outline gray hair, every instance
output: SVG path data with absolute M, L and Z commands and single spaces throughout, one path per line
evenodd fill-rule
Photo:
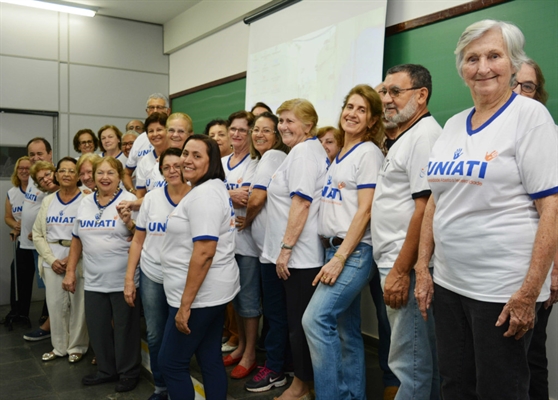
M 152 93 L 148 98 L 146 103 L 146 107 L 148 106 L 149 100 L 154 99 L 163 99 L 165 102 L 165 107 L 169 109 L 170 105 L 168 97 L 163 94 L 159 93 Z
M 459 76 L 463 79 L 462 70 L 464 59 L 464 49 L 473 41 L 479 38 L 489 31 L 497 29 L 501 32 L 503 39 L 507 49 L 507 54 L 509 57 L 515 72 L 519 70 L 521 66 L 528 58 L 524 51 L 525 38 L 522 32 L 516 25 L 507 22 L 487 19 L 472 24 L 465 29 L 458 42 L 454 53 L 456 56 L 456 65 Z
M 132 135 L 137 138 L 140 135 L 134 130 L 129 130 L 125 132 L 122 136 L 131 135 Z
M 431 75 L 428 69 L 421 65 L 417 64 L 401 64 L 389 68 L 386 72 L 386 76 L 397 73 L 404 72 L 410 77 L 411 83 L 414 88 L 426 88 L 428 92 L 427 99 L 427 104 L 428 104 L 432 94 L 432 80 Z

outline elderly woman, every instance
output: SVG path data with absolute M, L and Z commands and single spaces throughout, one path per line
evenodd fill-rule
M 432 195 L 425 212 L 421 233 L 415 292 L 424 317 L 434 289 L 436 300 L 436 332 L 443 397 L 450 399 L 529 399 L 529 373 L 527 353 L 537 310 L 550 295 L 548 274 L 556 249 L 556 217 L 558 209 L 558 138 L 552 118 L 543 105 L 512 92 L 510 82 L 526 57 L 523 50 L 524 36 L 516 26 L 501 21 L 485 20 L 468 26 L 457 43 L 457 71 L 470 89 L 474 107 L 449 119 L 432 151 L 428 171 Z M 434 263 L 434 287 L 427 267 L 432 254 Z
M 139 307 L 129 307 L 124 298 L 123 291 L 130 243 L 129 239 L 135 229 L 135 223 L 130 219 L 126 224 L 119 215 L 117 208 L 122 200 L 135 200 L 134 195 L 121 189 L 120 182 L 123 172 L 122 164 L 112 156 L 99 159 L 92 165 L 97 191 L 82 200 L 76 217 L 63 286 L 65 290 L 75 293 L 77 284 L 76 271 L 79 258 L 83 255 L 83 264 L 85 299 L 85 314 L 91 343 L 96 355 L 98 369 L 96 373 L 83 377 L 82 381 L 83 385 L 96 385 L 101 383 L 118 381 L 116 392 L 124 392 L 133 390 L 139 381 L 140 365 L 140 316 Z M 130 213 L 124 209 L 123 214 Z
M 33 287 L 34 269 L 33 251 L 20 248 L 19 241 L 19 236 L 21 232 L 21 216 L 25 194 L 29 180 L 31 164 L 29 157 L 25 156 L 17 159 L 11 178 L 13 187 L 8 190 L 5 206 L 4 220 L 6 224 L 10 229 L 10 237 L 13 242 L 17 241 L 15 250 L 14 259 L 11 264 L 10 269 L 11 278 L 10 281 L 10 310 L 0 323 L 5 324 L 11 327 L 12 322 L 20 320 L 27 321 L 30 325 L 29 316 L 29 311 Z
M 217 144 L 205 135 L 192 135 L 186 142 L 181 159 L 183 178 L 191 183 L 192 189 L 181 201 L 168 218 L 166 234 L 161 251 L 161 261 L 164 287 L 169 307 L 169 314 L 159 355 L 159 365 L 172 400 L 194 399 L 195 394 L 189 371 L 190 361 L 194 354 L 201 367 L 206 397 L 210 399 L 227 399 L 227 377 L 221 357 L 221 336 L 226 304 L 233 299 L 239 290 L 239 275 L 234 256 L 234 211 L 226 189 L 223 184 L 224 176 Z
M 121 150 L 122 137 L 122 133 L 116 126 L 112 125 L 106 125 L 101 127 L 98 132 L 99 146 L 102 152 L 101 155 L 103 157 L 113 157 L 120 161 L 123 166 L 127 165 L 126 164 L 127 158 Z
M 168 216 L 182 199 L 190 191 L 190 187 L 182 178 L 180 158 L 183 151 L 175 148 L 169 148 L 160 155 L 158 164 L 167 184 L 146 194 L 138 215 L 136 230 L 130 249 L 124 289 L 124 296 L 126 301 L 131 307 L 135 307 L 136 293 L 136 286 L 135 281 L 136 271 L 141 259 L 140 282 L 140 291 L 147 329 L 147 339 L 150 357 L 150 365 L 155 385 L 155 392 L 152 400 L 164 399 L 168 390 L 159 368 L 158 358 L 168 314 L 168 307 L 163 285 L 163 276 L 161 264 L 161 251 L 166 230 Z
M 291 149 L 289 155 L 273 175 L 267 191 L 267 221 L 262 256 L 276 265 L 276 273 L 283 282 L 286 298 L 290 345 L 292 350 L 295 376 L 291 385 L 281 396 L 281 400 L 300 399 L 310 399 L 310 383 L 313 379 L 312 363 L 302 324 L 302 317 L 316 287 L 311 284 L 323 265 L 324 251 L 317 234 L 319 201 L 327 168 L 327 156 L 324 149 L 315 135 L 318 116 L 312 104 L 305 99 L 294 99 L 284 102 L 278 109 L 279 121 L 278 128 L 284 143 Z
M 250 228 L 237 232 L 235 239 L 235 257 L 239 268 L 241 289 L 233 304 L 238 317 L 239 344 L 237 349 L 223 358 L 225 366 L 238 364 L 231 373 L 231 378 L 240 379 L 245 377 L 256 368 L 256 346 L 259 322 L 261 295 L 259 253 L 251 235 Z M 221 159 L 226 178 L 225 183 L 230 195 L 235 212 L 235 216 L 245 217 L 248 197 L 248 191 L 257 161 L 250 159 L 250 148 L 249 131 L 254 119 L 254 115 L 246 111 L 239 111 L 230 115 L 228 120 L 229 134 L 234 152 L 230 155 Z
M 528 357 L 530 376 L 529 396 L 530 400 L 549 399 L 548 380 L 548 364 L 546 346 L 546 329 L 549 317 L 552 310 L 552 305 L 558 301 L 558 251 L 555 256 L 553 269 L 551 275 L 551 295 L 538 310 L 537 315 L 537 320 L 533 331 L 533 335 L 529 346 Z M 539 65 L 534 61 L 530 59 L 522 64 L 518 72 L 516 73 L 512 88 L 514 92 L 520 95 L 531 98 L 545 105 L 548 98 L 548 94 L 544 88 L 545 80 Z
M 251 158 L 258 161 L 250 187 L 250 195 L 246 212 L 246 217 L 240 230 L 251 226 L 251 234 L 260 255 L 263 312 L 269 324 L 269 331 L 265 339 L 266 363 L 252 379 L 245 384 L 246 391 L 261 392 L 285 385 L 287 381 L 284 373 L 288 336 L 288 331 L 285 298 L 285 293 L 282 282 L 277 276 L 275 265 L 261 256 L 263 249 L 267 216 L 266 202 L 267 198 L 267 187 L 274 173 L 286 158 L 289 149 L 283 142 L 277 129 L 278 119 L 275 115 L 269 112 L 262 112 L 255 120 L 251 134 L 250 148 Z
M 76 278 L 76 290 L 73 295 L 63 290 L 62 283 L 65 274 L 74 223 L 83 195 L 78 185 L 79 181 L 75 159 L 71 157 L 64 157 L 58 163 L 52 181 L 47 181 L 50 191 L 58 185 L 60 189 L 44 199 L 33 227 L 33 242 L 39 254 L 39 269 L 44 280 L 46 288 L 46 299 L 49 310 L 51 339 L 53 350 L 42 355 L 42 361 L 50 361 L 58 357 L 68 356 L 68 362 L 75 363 L 82 359 L 83 354 L 87 352 L 89 339 L 85 322 L 83 294 L 83 280 L 80 264 Z
M 372 255 L 372 241 L 369 224 L 376 180 L 384 158 L 378 146 L 383 135 L 383 124 L 381 120 L 383 109 L 379 95 L 369 85 L 358 85 L 351 90 L 345 99 L 339 121 L 339 129 L 344 137 L 344 145 L 329 167 L 323 188 L 319 214 L 318 232 L 326 252 L 324 265 L 311 283 L 317 288 L 304 314 L 302 323 L 307 337 L 313 363 L 316 394 L 319 399 L 366 399 L 366 389 L 364 347 L 360 326 L 360 293 L 377 270 Z
M 330 164 L 334 161 L 335 158 L 343 146 L 344 142 L 344 137 L 340 130 L 335 128 L 332 126 L 326 126 L 319 129 L 317 133 L 317 136 L 325 150 Z
M 87 189 L 82 190 L 85 194 L 89 194 L 96 190 L 96 186 L 93 173 L 93 165 L 101 158 L 98 154 L 88 153 L 82 155 L 78 160 L 76 167 L 80 181 Z
M 221 157 L 229 156 L 233 152 L 227 125 L 228 125 L 227 121 L 220 119 L 214 119 L 207 124 L 205 130 L 205 134 L 216 141 L 219 147 L 220 151 Z
M 92 153 L 96 151 L 99 145 L 99 140 L 91 129 L 81 129 L 74 135 L 73 142 L 73 147 L 76 152 L 81 154 Z

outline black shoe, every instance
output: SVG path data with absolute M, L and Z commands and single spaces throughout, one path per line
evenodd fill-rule
M 135 378 L 122 378 L 120 379 L 115 387 L 115 391 L 118 392 L 127 392 L 132 390 L 135 389 L 139 382 L 139 377 Z
M 97 373 L 87 375 L 82 378 L 82 384 L 89 386 L 91 386 L 109 382 L 115 382 L 119 379 L 118 375 L 110 376 L 105 376 L 105 377 L 97 375 Z

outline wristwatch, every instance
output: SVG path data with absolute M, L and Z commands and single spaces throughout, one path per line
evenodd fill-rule
M 293 246 L 290 246 L 286 244 L 283 242 L 281 242 L 281 247 L 280 245 L 281 249 L 293 250 L 292 249 L 294 248 L 294 244 Z

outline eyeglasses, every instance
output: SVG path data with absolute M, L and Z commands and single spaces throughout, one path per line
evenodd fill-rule
M 512 85 L 512 90 L 515 89 L 519 84 L 521 87 L 521 91 L 525 93 L 533 93 L 538 89 L 538 85 L 535 84 L 531 82 L 521 82 L 515 81 Z
M 45 179 L 50 178 L 52 174 L 52 171 L 47 171 L 42 177 L 38 179 L 38 183 L 41 184 L 43 184 Z
M 178 165 L 167 165 L 163 167 L 162 168 L 163 173 L 169 172 L 173 169 L 177 171 L 180 171 L 180 165 L 176 164 Z
M 379 91 L 378 92 L 381 97 L 384 97 L 388 92 L 391 98 L 396 98 L 400 96 L 403 93 L 410 90 L 414 90 L 421 89 L 421 87 L 414 87 L 405 89 L 401 89 L 397 87 L 391 87 L 393 88 L 385 89 L 385 88 Z
M 229 130 L 232 133 L 240 133 L 244 134 L 248 133 L 248 130 L 243 128 L 230 127 Z
M 154 110 L 161 111 L 166 110 L 167 108 L 166 106 L 162 106 L 158 105 L 159 106 L 147 106 L 147 110 L 150 111 L 156 111 Z
M 67 173 L 73 175 L 77 172 L 73 169 L 59 169 L 57 172 L 60 174 L 65 174 Z
M 257 134 L 261 133 L 265 135 L 274 135 L 276 131 L 275 130 L 271 130 L 267 128 L 262 129 L 260 130 L 259 128 L 255 128 L 250 131 L 251 134 Z
M 129 147 L 133 146 L 133 142 L 134 144 L 133 140 L 132 142 L 122 142 L 122 147 Z
M 92 140 L 88 140 L 86 141 L 80 141 L 79 144 L 82 145 L 92 145 L 94 142 Z

